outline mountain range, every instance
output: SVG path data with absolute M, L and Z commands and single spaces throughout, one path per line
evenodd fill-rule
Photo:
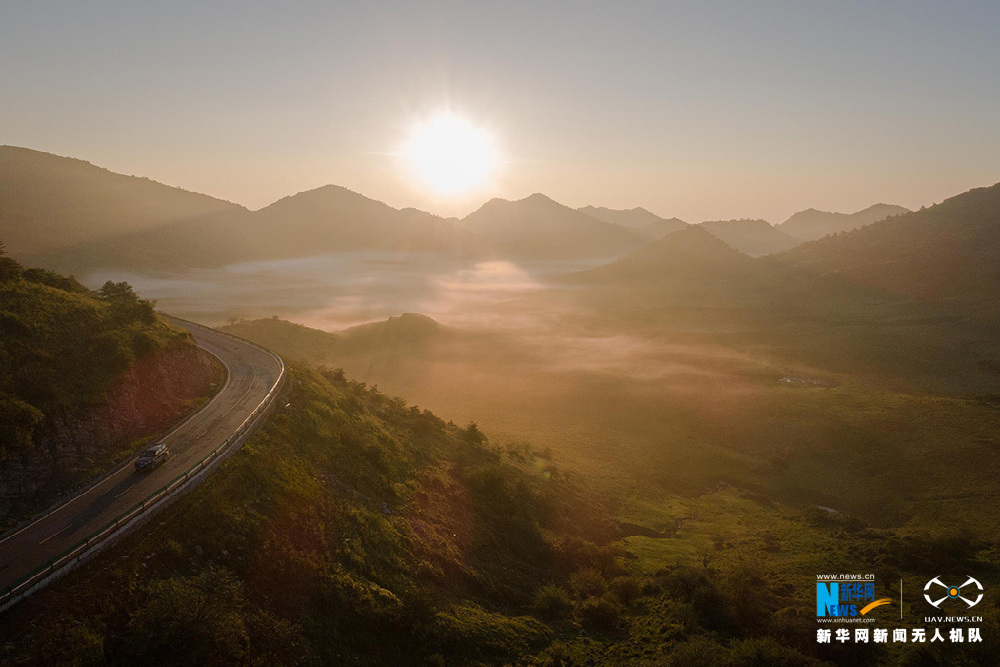
M 603 207 L 587 206 L 576 210 L 608 223 L 620 225 L 637 231 L 644 236 L 653 239 L 660 238 L 671 232 L 681 230 L 688 224 L 684 221 L 677 218 L 666 219 L 656 215 L 641 207 L 625 210 L 616 210 Z
M 501 254 L 508 257 L 540 259 L 545 258 L 587 258 L 616 257 L 641 247 L 647 241 L 642 234 L 618 224 L 605 222 L 558 203 L 539 192 L 523 199 L 515 201 L 492 199 L 460 222 L 463 226 L 491 240 Z
M 827 235 L 850 231 L 885 219 L 889 217 L 902 215 L 911 212 L 904 207 L 879 203 L 852 214 L 828 212 L 811 209 L 800 211 L 778 226 L 778 230 L 800 241 L 809 241 L 818 239 Z
M 837 276 L 855 283 L 922 300 L 960 302 L 979 301 L 997 316 L 996 297 L 1000 288 L 1000 183 L 989 187 L 977 188 L 922 210 L 891 217 L 847 233 L 827 237 L 803 244 L 782 255 L 780 261 L 820 274 Z
M 118 174 L 80 160 L 5 145 L 0 148 L 0 237 L 13 257 L 63 271 L 84 272 L 100 268 L 157 269 L 223 265 L 250 260 L 275 259 L 354 251 L 438 252 L 470 257 L 519 259 L 620 258 L 672 234 L 694 227 L 676 218 L 664 219 L 642 208 L 620 210 L 591 206 L 575 210 L 538 193 L 517 201 L 493 199 L 463 219 L 445 218 L 411 208 L 397 209 L 333 184 L 287 197 L 254 212 L 236 204 L 136 177 Z M 995 281 L 989 221 L 995 210 L 988 188 L 962 195 L 922 212 L 908 213 L 902 207 L 879 204 L 849 215 L 808 210 L 797 213 L 776 228 L 763 220 L 706 221 L 696 226 L 750 257 L 782 253 L 783 260 L 907 293 L 951 294 L 980 289 L 972 275 Z M 803 238 L 838 235 L 802 243 Z
M 705 222 L 673 233 L 603 267 L 581 274 L 604 280 L 631 276 L 648 284 L 680 280 L 692 285 L 705 275 L 736 275 L 745 283 L 748 275 L 769 276 L 768 283 L 780 282 L 773 277 L 780 273 L 787 282 L 824 281 L 913 300 L 955 304 L 972 302 L 991 303 L 1000 289 L 1000 184 L 971 190 L 919 211 L 896 215 L 854 230 L 803 243 L 784 240 L 789 237 L 762 220 L 748 221 Z M 790 246 L 785 250 L 754 259 L 748 256 L 743 229 L 775 232 L 770 238 Z M 768 239 L 762 233 L 754 242 Z
M 798 245 L 798 241 L 774 227 L 767 221 L 760 219 L 740 219 L 742 220 L 707 221 L 699 224 L 702 228 L 734 248 L 748 255 L 756 257 L 784 251 Z
M 110 238 L 119 234 L 147 230 L 184 221 L 198 221 L 227 215 L 249 213 L 243 207 L 205 195 L 163 185 L 147 179 L 117 174 L 84 161 L 11 146 L 0 146 L 0 235 L 8 249 L 29 262 L 40 255 L 57 253 L 78 243 Z

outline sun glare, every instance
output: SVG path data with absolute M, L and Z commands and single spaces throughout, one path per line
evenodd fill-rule
M 415 175 L 423 185 L 439 195 L 455 195 L 465 193 L 486 185 L 499 163 L 499 156 L 494 137 L 487 130 L 473 125 L 465 119 L 448 114 L 444 114 L 416 125 L 403 148 L 402 154 Z

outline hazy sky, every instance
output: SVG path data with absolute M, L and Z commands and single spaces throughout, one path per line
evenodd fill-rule
M 777 223 L 801 208 L 853 211 L 878 201 L 917 207 L 1000 178 L 1000 2 L 835 1 L 743 2 L 366 2 L 58 2 L 6 0 L 0 6 L 0 142 L 86 159 L 119 172 L 141 175 L 257 208 L 288 194 L 334 182 L 396 206 L 411 205 L 447 214 L 466 213 L 491 196 L 518 198 L 539 190 L 568 205 L 643 206 L 661 215 L 688 219 L 762 217 Z M 445 108 L 493 131 L 507 160 L 491 189 L 455 200 L 435 200 L 416 188 L 394 155 L 413 122 Z

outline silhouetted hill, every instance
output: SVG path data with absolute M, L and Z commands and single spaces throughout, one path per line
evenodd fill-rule
M 644 235 L 648 238 L 655 239 L 659 239 L 666 235 L 689 227 L 690 225 L 684 221 L 677 218 L 671 218 L 669 219 L 663 219 L 653 222 L 639 230 Z
M 600 220 L 632 229 L 651 239 L 661 238 L 665 235 L 684 228 L 688 224 L 677 218 L 664 219 L 641 207 L 625 210 L 618 210 L 601 207 L 587 206 L 576 210 Z
M 883 220 L 888 217 L 910 213 L 909 209 L 899 206 L 879 203 L 852 214 L 828 212 L 811 209 L 798 212 L 777 227 L 781 231 L 801 241 L 812 241 L 831 234 L 849 231 Z
M 748 255 L 755 257 L 784 251 L 796 246 L 800 242 L 777 229 L 764 220 L 740 219 L 741 220 L 707 221 L 699 224 L 703 228 L 732 247 Z
M 425 315 L 413 313 L 405 313 L 399 316 L 394 316 L 382 321 L 351 327 L 343 332 L 345 350 L 349 352 L 397 350 L 419 346 L 433 339 L 440 332 L 440 325 L 433 319 Z
M 360 355 L 375 355 L 414 350 L 432 341 L 441 330 L 440 325 L 425 314 L 405 313 L 385 320 L 358 325 L 337 333 L 331 333 L 273 317 L 242 321 L 224 326 L 220 330 L 236 335 L 273 350 L 287 359 L 313 364 L 338 365 L 348 357 Z
M 320 188 L 284 198 L 253 214 L 250 228 L 270 252 L 285 256 L 300 256 L 313 253 L 363 250 L 432 251 L 477 255 L 486 249 L 486 243 L 475 234 L 458 226 L 452 221 L 412 208 L 399 210 L 339 186 L 328 185 Z
M 134 230 L 57 249 L 39 255 L 36 260 L 39 264 L 69 273 L 82 274 L 96 269 L 171 270 L 182 268 L 219 266 L 249 259 L 262 259 L 259 240 L 250 231 L 249 221 L 252 214 L 244 210 L 219 213 L 205 218 L 170 223 L 149 229 Z
M 736 274 L 745 274 L 754 268 L 753 259 L 731 247 L 699 226 L 692 225 L 673 233 L 605 266 L 575 274 L 569 278 L 574 282 L 614 283 L 621 282 L 640 284 L 644 286 L 662 286 L 669 282 L 692 285 L 729 279 Z
M 239 321 L 218 328 L 222 331 L 238 336 L 274 351 L 287 360 L 293 362 L 318 363 L 327 363 L 340 346 L 341 339 L 338 335 L 274 317 Z
M 531 258 L 582 258 L 619 256 L 632 251 L 643 245 L 645 238 L 636 231 L 602 221 L 558 203 L 538 193 L 517 201 L 493 199 L 461 221 L 464 226 L 490 240 L 501 254 L 512 257 Z
M 142 178 L 117 174 L 84 161 L 11 146 L 0 146 L 0 233 L 9 251 L 26 261 L 35 262 L 39 256 L 54 253 L 75 244 L 182 221 L 199 220 L 220 214 L 246 211 L 240 206 L 204 195 L 190 192 Z
M 990 391 L 996 382 L 998 331 L 996 304 L 1000 284 L 996 222 L 967 225 L 964 232 L 952 233 L 955 218 L 968 219 L 958 204 L 949 211 L 925 212 L 924 223 L 896 218 L 835 237 L 812 242 L 783 254 L 754 258 L 739 254 L 698 225 L 675 233 L 609 265 L 563 277 L 562 282 L 588 287 L 570 293 L 628 331 L 645 330 L 650 334 L 710 332 L 714 341 L 839 373 L 856 373 L 911 388 L 958 393 Z M 953 296 L 936 302 L 928 301 L 932 290 L 949 284 Z M 978 192 L 977 202 L 967 202 L 973 211 L 986 211 L 994 203 Z M 973 301 L 971 305 L 956 303 L 960 298 Z M 958 251 L 966 240 L 971 247 Z
M 45 256 L 47 264 L 68 271 L 80 271 L 101 267 L 147 269 L 221 265 L 250 260 L 291 258 L 338 252 L 371 251 L 429 251 L 468 255 L 483 254 L 489 245 L 476 235 L 448 220 L 414 209 L 399 210 L 341 187 L 330 185 L 284 198 L 256 212 L 227 212 L 205 219 L 179 222 L 122 234 L 73 246 Z
M 890 218 L 853 231 L 803 244 L 777 259 L 820 274 L 835 274 L 853 282 L 920 299 L 971 301 L 979 301 L 995 310 L 1000 288 L 1000 184 L 963 193 L 929 208 Z

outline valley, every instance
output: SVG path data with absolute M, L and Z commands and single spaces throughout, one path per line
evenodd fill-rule
M 310 580 L 338 587 L 333 599 L 368 605 L 374 621 L 410 637 L 376 652 L 361 648 L 366 630 L 338 616 L 357 660 L 374 664 L 412 648 L 434 663 L 434 650 L 492 663 L 515 657 L 524 664 L 643 664 L 651 646 L 671 646 L 671 655 L 746 656 L 805 665 L 819 655 L 809 639 L 812 571 L 869 569 L 912 606 L 920 579 L 944 562 L 968 570 L 993 585 L 999 523 L 993 471 L 1000 468 L 1000 411 L 996 396 L 1000 320 L 991 307 L 998 185 L 911 213 L 804 243 L 761 220 L 735 220 L 691 225 L 638 210 L 569 209 L 539 194 L 516 202 L 491 201 L 464 223 L 438 227 L 462 242 L 445 248 L 437 235 L 374 247 L 350 230 L 309 239 L 310 255 L 284 242 L 257 258 L 104 266 L 79 245 L 62 256 L 86 260 L 78 277 L 84 286 L 123 280 L 161 310 L 245 338 L 279 354 L 292 367 L 293 408 L 220 471 L 220 485 L 197 491 L 189 503 L 198 519 L 176 518 L 117 549 L 155 563 L 171 587 L 136 601 L 146 615 L 187 595 L 202 596 L 216 568 L 232 573 L 225 603 L 244 630 L 265 617 L 292 623 L 282 649 L 301 658 L 330 650 L 323 635 L 288 609 L 325 603 L 293 593 Z M 385 227 L 368 240 L 412 236 L 418 214 L 396 211 L 339 189 L 322 189 L 278 202 L 285 215 L 339 226 L 338 216 L 376 216 Z M 371 557 L 351 557 L 349 519 L 304 518 L 299 537 L 269 528 L 275 512 L 296 512 L 304 498 L 312 513 L 369 511 L 361 532 L 395 554 L 373 571 Z M 500 475 L 521 518 L 531 539 L 507 553 L 496 540 L 512 528 L 483 504 L 470 520 L 464 497 L 482 492 L 480 475 Z M 134 568 L 107 564 L 90 568 L 82 590 L 56 586 L 25 607 L 14 627 L 65 599 L 86 605 L 104 577 L 135 579 Z M 259 581 L 262 554 L 273 549 L 314 563 L 285 577 L 282 592 Z M 249 514 L 244 479 L 257 479 L 265 462 L 281 472 L 266 510 Z M 945 235 L 963 259 L 961 280 L 942 264 L 921 265 L 933 239 Z M 252 560 L 203 543 L 232 541 L 204 526 L 234 520 Z M 126 651 L 147 629 L 130 626 L 106 636 L 108 652 Z M 854 647 L 844 655 L 889 663 L 911 654 L 902 646 L 877 653 Z M 172 223 L 119 236 L 121 243 L 160 246 L 149 234 L 172 234 Z M 811 213 L 799 221 L 845 226 L 864 218 Z M 347 483 L 330 470 L 342 464 L 369 471 Z M 325 524 L 347 536 L 339 547 L 313 532 Z M 493 472 L 465 473 L 469 456 L 498 467 Z M 744 612 L 745 596 L 759 596 L 764 618 Z M 450 554 L 440 563 L 424 553 L 427 539 Z M 203 651 L 243 651 L 205 637 Z M 426 576 L 401 574 L 426 555 Z M 376 515 L 406 519 L 373 528 Z M 336 213 L 345 201 L 360 205 L 362 212 Z M 467 628 L 456 620 L 470 613 L 481 625 Z M 166 541 L 172 555 L 164 561 L 154 543 Z M 511 650 L 479 633 L 508 637 Z M 93 248 L 113 249 L 118 241 L 95 240 Z M 385 480 L 365 492 L 368 473 Z M 266 225 L 294 228 L 277 215 Z M 406 620 L 392 612 L 400 595 Z M 464 521 L 480 526 L 463 538 Z

